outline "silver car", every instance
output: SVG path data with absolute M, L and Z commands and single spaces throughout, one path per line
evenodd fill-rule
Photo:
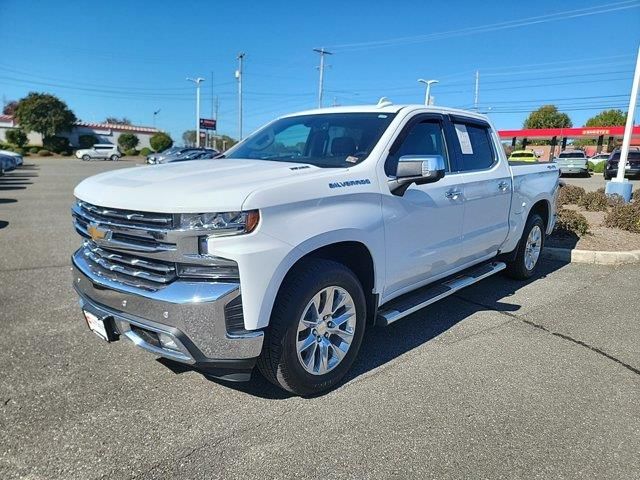
M 122 155 L 117 146 L 112 144 L 96 144 L 92 147 L 87 149 L 80 149 L 76 151 L 75 156 L 80 159 L 87 161 L 94 159 L 109 159 L 113 161 L 118 161 Z
M 561 152 L 555 160 L 561 175 L 570 174 L 576 174 L 589 176 L 588 159 L 583 151 L 579 150 L 566 150 Z

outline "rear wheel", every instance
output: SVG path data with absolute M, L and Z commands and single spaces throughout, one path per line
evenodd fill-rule
M 113 155 L 110 157 L 111 161 L 118 161 L 120 157 L 117 155 Z
M 91 157 L 88 155 L 86 154 L 82 156 L 82 160 L 85 161 L 90 161 Z
M 337 384 L 350 368 L 357 355 L 365 329 L 366 309 L 365 296 L 361 285 L 354 273 L 342 264 L 328 260 L 310 259 L 302 262 L 284 282 L 276 300 L 262 353 L 258 361 L 258 366 L 262 374 L 275 385 L 298 395 L 313 395 L 329 389 Z
M 514 261 L 508 262 L 506 271 L 507 275 L 515 279 L 524 280 L 533 276 L 538 265 L 541 253 L 544 246 L 545 227 L 542 217 L 538 214 L 534 212 L 528 219 L 524 229 L 523 234 L 519 243 L 517 252 Z

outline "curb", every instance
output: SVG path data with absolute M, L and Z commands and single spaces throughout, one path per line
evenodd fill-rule
M 616 252 L 612 251 L 596 251 L 558 248 L 554 247 L 545 247 L 543 250 L 543 257 L 547 259 L 561 261 L 571 263 L 594 264 L 601 265 L 616 265 L 640 263 L 640 250 Z

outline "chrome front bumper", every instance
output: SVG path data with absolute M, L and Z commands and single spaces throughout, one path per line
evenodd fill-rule
M 140 347 L 158 355 L 188 364 L 216 364 L 224 368 L 233 368 L 234 361 L 240 365 L 249 365 L 261 352 L 264 335 L 263 331 L 228 331 L 225 319 L 225 307 L 240 295 L 240 284 L 178 280 L 157 290 L 147 290 L 130 286 L 107 278 L 94 271 L 79 250 L 72 258 L 73 285 L 79 296 L 82 308 L 104 318 L 113 318 L 117 334 L 127 337 Z M 153 332 L 169 334 L 176 342 L 181 351 L 160 348 L 145 341 L 132 326 Z

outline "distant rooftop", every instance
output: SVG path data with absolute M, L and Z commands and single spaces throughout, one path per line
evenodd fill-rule
M 79 121 L 74 123 L 76 126 L 94 129 L 103 129 L 123 131 L 142 133 L 157 133 L 161 131 L 154 127 L 141 126 L 137 125 L 130 125 L 110 123 L 94 122 L 87 122 Z M 0 114 L 0 122 L 5 123 L 11 123 L 13 127 L 17 125 L 12 115 L 8 115 Z

